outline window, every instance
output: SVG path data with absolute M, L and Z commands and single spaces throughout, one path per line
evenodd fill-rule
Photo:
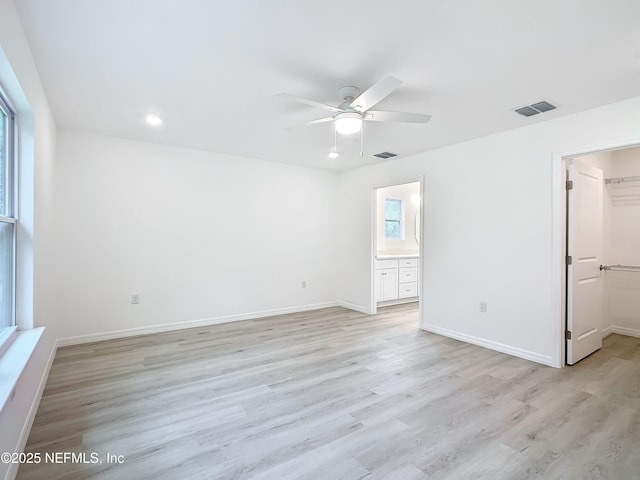
M 403 204 L 402 200 L 396 199 L 385 199 L 385 239 L 389 240 L 392 239 L 403 239 Z
M 0 93 L 0 330 L 14 325 L 15 275 L 15 246 L 16 224 L 14 200 L 14 178 L 15 166 L 14 143 L 14 115 L 7 102 Z

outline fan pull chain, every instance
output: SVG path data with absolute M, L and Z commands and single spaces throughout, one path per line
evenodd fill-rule
M 361 126 L 360 133 L 361 133 L 360 137 L 361 142 L 360 147 L 360 156 L 363 157 L 363 146 L 364 128 L 364 117 Z

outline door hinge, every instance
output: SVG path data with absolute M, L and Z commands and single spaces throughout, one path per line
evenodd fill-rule
M 567 182 L 566 180 L 566 190 L 572 190 L 573 188 L 573 182 L 572 180 L 568 180 Z
M 572 338 L 572 332 L 567 330 L 565 333 L 566 340 L 571 340 Z
M 572 256 L 568 255 L 566 257 L 566 265 L 572 265 Z

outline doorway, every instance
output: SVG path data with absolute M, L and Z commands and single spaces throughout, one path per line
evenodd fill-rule
M 613 333 L 640 338 L 640 229 L 640 147 L 634 146 L 563 158 L 566 175 L 566 209 L 564 311 L 565 365 L 575 364 L 601 347 L 602 339 Z
M 423 199 L 423 184 L 422 179 L 410 182 L 375 188 L 373 194 L 373 222 L 372 237 L 373 241 L 372 276 L 373 280 L 371 290 L 372 303 L 371 308 L 372 313 L 377 313 L 378 307 L 382 307 L 414 302 L 419 309 L 422 283 L 422 274 L 421 247 L 423 235 L 422 215 Z

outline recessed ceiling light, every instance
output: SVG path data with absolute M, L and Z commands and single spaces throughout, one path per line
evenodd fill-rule
M 146 123 L 152 126 L 158 126 L 162 124 L 163 123 L 163 119 L 159 116 L 155 114 L 147 114 L 145 118 Z

